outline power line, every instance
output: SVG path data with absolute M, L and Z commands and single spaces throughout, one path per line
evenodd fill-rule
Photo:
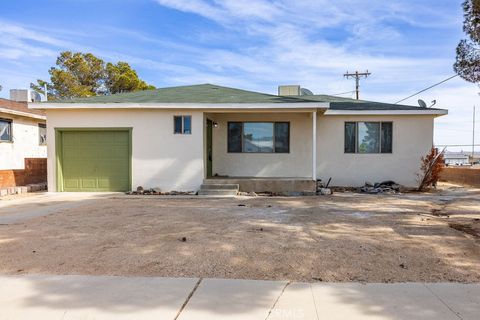
M 342 93 L 330 94 L 330 96 L 336 96 L 348 94 L 357 92 L 353 90 L 353 91 L 344 92 Z
M 450 77 L 435 84 L 424 89 L 409 96 L 394 103 L 397 104 L 410 98 L 428 90 L 432 88 L 450 80 L 458 76 L 459 75 L 454 75 Z

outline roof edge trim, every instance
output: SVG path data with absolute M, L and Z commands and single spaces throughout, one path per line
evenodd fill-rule
M 439 109 L 431 110 L 433 109 L 410 110 L 394 110 L 396 109 L 388 110 L 330 110 L 325 111 L 325 115 L 384 115 L 435 115 L 439 116 L 448 114 L 448 110 L 443 109 Z
M 31 118 L 35 119 L 46 120 L 46 116 L 39 115 L 31 113 L 14 110 L 0 107 L 0 112 L 3 113 L 24 117 Z
M 288 103 L 48 103 L 42 102 L 44 103 L 29 103 L 28 105 L 30 109 L 110 109 L 303 109 L 308 108 L 327 109 L 330 107 L 330 103 L 324 102 L 310 102 Z

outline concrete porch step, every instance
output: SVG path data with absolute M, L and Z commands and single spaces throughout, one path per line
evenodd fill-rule
M 236 196 L 238 192 L 238 190 L 233 190 L 225 189 L 221 190 L 215 189 L 201 189 L 198 191 L 198 195 L 202 195 L 219 196 Z
M 220 182 L 214 183 L 206 183 L 204 182 L 201 186 L 199 192 L 198 190 L 198 195 L 223 196 L 236 196 L 239 190 L 239 184 L 231 183 L 224 183 Z
M 201 185 L 201 190 L 234 190 L 238 191 L 239 189 L 239 184 L 233 184 L 217 183 L 215 184 L 211 183 L 205 184 L 205 183 Z

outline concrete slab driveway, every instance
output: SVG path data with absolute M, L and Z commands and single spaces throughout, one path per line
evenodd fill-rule
M 112 319 L 213 320 L 217 319 L 228 320 L 238 319 L 261 320 L 370 319 L 466 319 L 477 319 L 480 308 L 480 285 L 451 283 L 435 284 L 410 283 L 392 284 L 326 283 L 289 283 L 285 281 L 270 281 L 176 278 L 87 276 L 51 276 L 31 275 L 27 276 L 0 276 L 0 319 Z
M 77 207 L 91 203 L 92 201 L 112 197 L 118 193 L 38 193 L 29 195 L 5 199 L 0 199 L 0 224 L 11 224 L 21 222 L 30 219 L 51 214 L 63 210 Z

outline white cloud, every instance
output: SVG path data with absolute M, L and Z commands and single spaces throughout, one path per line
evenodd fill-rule
M 342 78 L 344 71 L 368 69 L 374 74 L 362 82 L 362 98 L 393 102 L 451 75 L 456 40 L 432 36 L 422 40 L 414 34 L 417 30 L 432 29 L 439 33 L 461 28 L 461 8 L 454 6 L 458 11 L 439 9 L 447 6 L 448 0 L 440 0 L 435 3 L 410 0 L 372 0 L 368 1 L 350 0 L 328 0 L 278 1 L 256 0 L 243 1 L 229 0 L 154 0 L 161 6 L 200 16 L 218 24 L 218 28 L 193 29 L 188 37 L 164 38 L 156 34 L 102 25 L 88 25 L 90 31 L 71 28 L 67 31 L 33 25 L 27 26 L 0 20 L 0 64 L 32 64 L 42 61 L 41 68 L 19 68 L 19 75 L 3 81 L 5 89 L 10 84 L 17 86 L 19 81 L 44 77 L 59 51 L 67 49 L 92 52 L 107 60 L 125 60 L 137 68 L 141 76 L 148 75 L 150 82 L 159 85 L 191 84 L 208 82 L 254 90 L 275 93 L 277 84 L 300 84 L 318 93 L 337 93 L 353 90 L 353 81 Z M 466 141 L 470 139 L 467 130 L 463 124 L 471 117 L 471 105 L 478 103 L 477 88 L 458 79 L 406 102 L 414 105 L 419 97 L 428 101 L 436 99 L 439 107 L 448 107 L 451 115 L 439 119 L 436 134 L 436 141 L 443 143 Z M 102 38 L 121 37 L 114 47 L 102 43 Z

